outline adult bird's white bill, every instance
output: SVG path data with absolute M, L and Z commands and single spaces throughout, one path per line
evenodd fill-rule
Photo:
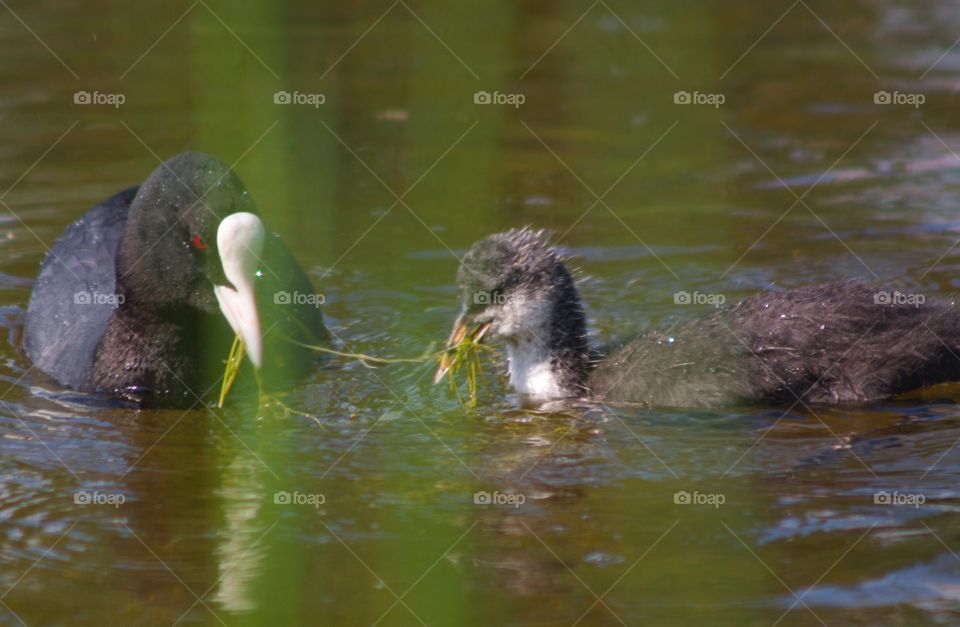
M 255 299 L 255 277 L 265 238 L 265 228 L 258 216 L 247 212 L 239 212 L 230 215 L 222 220 L 217 232 L 217 245 L 224 276 L 230 284 L 214 286 L 214 291 L 222 313 L 232 328 L 245 344 L 248 357 L 257 369 L 261 367 L 263 359 L 263 342 L 260 322 Z

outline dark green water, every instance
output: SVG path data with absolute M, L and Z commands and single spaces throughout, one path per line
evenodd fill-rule
M 597 407 L 551 415 L 524 410 L 491 364 L 477 408 L 464 412 L 446 388 L 430 386 L 431 365 L 400 364 L 375 370 L 335 361 L 290 392 L 287 402 L 316 416 L 261 421 L 252 410 L 165 412 L 90 408 L 34 372 L 16 347 L 19 321 L 45 248 L 90 205 L 146 176 L 161 160 L 184 149 L 213 152 L 232 164 L 325 296 L 327 321 L 347 351 L 414 356 L 447 334 L 455 309 L 457 256 L 483 234 L 526 224 L 553 229 L 581 270 L 581 288 L 598 342 L 706 312 L 706 306 L 674 304 L 676 291 L 723 294 L 729 303 L 755 291 L 858 276 L 932 297 L 960 290 L 958 100 L 960 14 L 947 2 L 546 2 L 203 2 L 14 2 L 0 9 L 0 304 L 8 340 L 0 354 L 0 624 L 105 624 L 666 625 L 955 624 L 960 618 L 960 446 L 959 390 L 947 387 L 906 402 L 838 409 L 743 408 L 720 412 Z M 77 91 L 124 95 L 122 106 L 74 104 Z M 274 104 L 277 91 L 325 95 L 323 105 Z M 477 491 L 522 495 L 522 506 L 474 504 Z M 922 106 L 875 104 L 880 91 L 924 95 Z M 677 91 L 724 96 L 721 106 L 674 104 Z M 523 105 L 474 104 L 477 91 L 523 95 Z M 674 503 L 679 490 L 723 501 L 719 506 Z M 118 505 L 74 503 L 78 490 L 125 501 Z M 879 491 L 924 501 L 917 506 L 875 503 Z M 275 504 L 276 492 L 296 493 L 323 504 Z

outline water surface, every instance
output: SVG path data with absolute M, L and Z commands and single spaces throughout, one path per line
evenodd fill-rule
M 708 307 L 675 305 L 676 292 L 720 294 L 729 302 L 758 291 L 844 278 L 874 280 L 913 293 L 950 298 L 959 287 L 957 105 L 960 17 L 948 2 L 769 3 L 481 2 L 221 2 L 15 2 L 0 11 L 0 259 L 0 318 L 8 339 L 0 350 L 0 623 L 5 624 L 300 624 L 391 625 L 714 624 L 718 625 L 955 624 L 960 616 L 958 387 L 946 386 L 900 401 L 865 407 L 782 407 L 699 411 L 593 406 L 548 413 L 525 409 L 504 383 L 502 365 L 490 363 L 477 407 L 465 411 L 447 389 L 430 386 L 430 364 L 382 367 L 333 360 L 290 392 L 286 403 L 308 414 L 262 421 L 251 407 L 139 412 L 102 406 L 59 389 L 31 368 L 17 348 L 20 320 L 45 248 L 87 207 L 146 176 L 163 159 L 182 150 L 205 150 L 234 164 L 273 229 L 281 233 L 325 297 L 328 322 L 344 350 L 397 356 L 417 355 L 445 336 L 455 313 L 457 257 L 482 235 L 525 224 L 551 229 L 572 258 L 598 343 L 704 313 Z M 121 106 L 75 104 L 78 91 L 123 95 Z M 922 106 L 876 104 L 877 92 L 925 96 Z M 274 103 L 278 92 L 324 95 L 323 105 Z M 523 105 L 474 104 L 479 91 L 524 97 Z M 721 106 L 674 103 L 678 91 L 705 98 L 723 95 Z M 477 492 L 498 493 L 504 504 L 475 504 Z M 76 504 L 78 491 L 106 500 L 113 503 Z M 274 503 L 279 492 L 302 504 Z

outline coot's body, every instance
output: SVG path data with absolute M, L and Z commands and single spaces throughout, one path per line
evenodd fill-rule
M 64 385 L 79 389 L 91 388 L 91 375 L 100 342 L 106 332 L 115 308 L 116 279 L 115 268 L 116 249 L 123 235 L 129 207 L 138 189 L 131 188 L 97 205 L 70 226 L 54 245 L 44 261 L 33 290 L 27 311 L 24 338 L 25 351 L 36 367 Z
M 25 351 L 36 367 L 65 387 L 123 397 L 143 405 L 188 406 L 209 395 L 223 373 L 223 363 L 236 331 L 257 348 L 258 361 L 263 356 L 263 375 L 269 385 L 303 373 L 314 360 L 314 353 L 291 342 L 321 343 L 328 337 L 315 299 L 291 303 L 276 294 L 315 293 L 305 273 L 277 236 L 264 233 L 255 206 L 239 179 L 224 163 L 208 155 L 189 153 L 176 156 L 156 170 L 141 187 L 128 189 L 92 208 L 59 238 L 43 263 L 27 309 L 24 338 Z M 240 222 L 258 231 L 240 242 L 239 252 L 229 252 L 222 225 Z M 231 282 L 224 273 L 234 273 L 242 266 L 253 270 Z
M 935 383 L 960 380 L 960 312 L 952 302 L 890 297 L 891 293 L 854 281 L 763 293 L 698 318 L 645 334 L 606 352 L 589 346 L 584 310 L 574 283 L 557 251 L 546 242 L 542 233 L 523 229 L 492 235 L 476 243 L 463 259 L 458 275 L 462 309 L 451 338 L 501 338 L 506 344 L 511 382 L 517 391 L 536 400 L 583 398 L 664 406 L 717 406 L 744 403 L 836 403 L 880 400 Z M 443 361 L 436 380 L 444 376 L 448 365 Z
M 634 400 L 661 406 L 716 406 L 751 402 L 792 404 L 797 401 L 829 404 L 886 399 L 901 393 L 942 382 L 960 380 L 960 312 L 952 303 L 937 301 L 920 304 L 878 304 L 878 289 L 858 282 L 841 282 L 755 295 L 730 308 L 716 310 L 707 316 L 643 335 L 597 361 L 587 375 L 586 386 L 595 397 L 616 400 Z

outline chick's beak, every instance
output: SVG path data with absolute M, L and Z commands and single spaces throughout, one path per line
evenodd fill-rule
M 244 212 L 240 212 L 229 215 L 222 220 L 217 233 L 217 244 L 224 276 L 230 284 L 213 286 L 222 313 L 231 327 L 245 344 L 248 357 L 258 370 L 262 364 L 262 333 L 255 298 L 255 274 L 263 247 L 265 232 L 263 224 L 255 214 Z
M 432 381 L 435 385 L 440 382 L 450 370 L 456 358 L 456 348 L 465 341 L 481 342 L 489 329 L 492 323 L 488 322 L 468 325 L 465 317 L 462 313 L 456 320 L 443 352 L 440 357 L 439 366 Z

